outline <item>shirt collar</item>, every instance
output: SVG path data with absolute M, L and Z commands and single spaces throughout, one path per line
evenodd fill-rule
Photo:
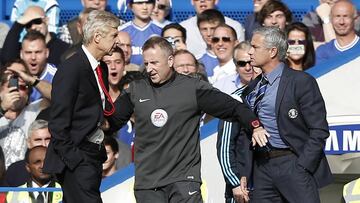
M 237 76 L 233 79 L 233 83 L 234 82 L 236 87 L 239 88 L 245 85 L 241 82 L 240 76 L 237 72 L 236 75 Z
M 283 64 L 282 62 L 278 64 L 270 73 L 266 74 L 265 75 L 268 80 L 270 85 L 272 85 L 277 78 L 280 77 L 283 71 L 284 67 L 284 62 Z
M 225 65 L 221 66 L 219 64 L 219 66 L 221 69 L 222 70 L 226 73 L 229 74 L 233 74 L 236 69 L 236 67 L 233 61 L 234 60 L 229 60 Z
M 47 188 L 49 186 L 50 182 L 50 181 L 42 186 L 40 187 L 36 182 L 32 181 L 32 187 L 35 188 Z
M 94 72 L 95 70 L 99 64 L 100 62 L 95 59 L 94 57 L 83 44 L 82 47 L 82 48 L 89 61 L 91 66 Z

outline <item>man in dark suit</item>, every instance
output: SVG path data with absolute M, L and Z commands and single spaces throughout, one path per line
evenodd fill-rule
M 117 28 L 119 25 L 119 21 L 117 17 L 110 13 L 96 10 L 91 12 L 88 17 L 87 21 L 83 27 L 84 34 L 83 45 L 74 55 L 62 63 L 53 80 L 51 108 L 49 127 L 52 136 L 47 153 L 44 169 L 47 173 L 55 173 L 62 187 L 64 194 L 64 202 L 102 202 L 99 189 L 102 175 L 102 164 L 106 159 L 106 153 L 102 142 L 104 134 L 100 128 L 105 116 L 110 116 L 115 108 L 103 108 L 112 103 L 107 91 L 105 87 L 108 87 L 107 83 L 107 65 L 99 60 L 105 55 L 111 55 L 113 50 L 117 45 Z
M 285 35 L 276 27 L 263 27 L 255 30 L 251 42 L 252 47 L 249 51 L 251 58 L 251 65 L 262 68 L 263 73 L 249 84 L 248 88 L 243 93 L 247 100 L 258 116 L 269 136 L 252 136 L 252 149 L 254 157 L 253 169 L 253 183 L 254 191 L 252 197 L 252 202 L 320 202 L 318 188 L 329 184 L 332 179 L 330 170 L 323 150 L 329 132 L 324 101 L 316 81 L 313 77 L 303 72 L 292 70 L 283 63 L 288 47 Z M 241 189 L 246 190 L 244 184 Z

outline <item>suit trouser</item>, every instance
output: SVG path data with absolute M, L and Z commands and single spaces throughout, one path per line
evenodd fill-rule
M 69 170 L 67 166 L 62 174 L 57 175 L 58 180 L 62 187 L 63 193 L 63 202 L 66 203 L 100 203 L 102 202 L 99 189 L 100 187 L 102 176 L 102 164 L 106 159 L 106 153 L 104 145 L 99 145 L 87 142 L 79 147 L 85 159 L 73 170 Z
M 307 171 L 299 165 L 297 163 L 297 156 L 293 154 L 286 155 L 274 158 L 257 158 L 255 159 L 253 179 L 254 181 L 254 187 L 252 203 L 273 203 L 280 202 L 303 203 L 319 203 L 320 201 L 317 186 L 314 177 Z
M 177 181 L 179 182 L 172 183 L 168 185 L 154 189 L 139 190 L 135 190 L 134 192 L 136 199 L 136 203 L 203 203 L 202 199 L 200 187 L 202 183 L 190 181 Z

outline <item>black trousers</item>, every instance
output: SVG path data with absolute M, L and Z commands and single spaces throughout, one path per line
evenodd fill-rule
M 135 190 L 134 192 L 137 203 L 203 203 L 202 199 L 200 187 L 201 183 L 189 181 L 179 181 L 159 188 L 146 190 Z
M 87 142 L 79 147 L 85 159 L 72 171 L 67 168 L 66 167 L 62 174 L 57 175 L 58 180 L 61 185 L 63 192 L 63 203 L 102 203 L 102 201 L 99 188 L 101 183 L 102 177 L 102 164 L 106 159 L 106 151 L 104 146 L 95 144 L 93 143 Z
M 288 154 L 288 155 L 272 158 L 264 158 L 256 159 L 254 166 L 254 172 L 253 176 L 254 180 L 254 189 L 251 203 L 280 203 L 284 202 L 299 203 L 320 203 L 319 192 L 315 181 L 312 175 L 298 164 L 297 163 L 297 158 L 295 154 Z

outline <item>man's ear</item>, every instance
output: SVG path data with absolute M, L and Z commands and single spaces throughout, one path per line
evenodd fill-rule
M 275 58 L 276 57 L 278 53 L 278 49 L 276 47 L 272 47 L 270 50 L 270 56 L 271 58 Z
M 102 36 L 101 37 L 101 32 L 100 34 L 97 30 L 94 35 L 94 36 L 93 40 L 98 44 L 99 43 Z
M 21 48 L 20 53 L 20 58 L 24 60 L 23 50 Z
M 49 18 L 48 17 L 44 17 L 43 21 L 44 21 L 46 25 L 49 25 Z
M 30 173 L 30 171 L 31 173 L 30 168 L 28 163 L 26 163 L 26 166 L 25 166 L 28 173 Z
M 234 42 L 234 47 L 239 44 L 239 40 L 237 38 Z
M 46 58 L 50 57 L 49 56 L 49 49 L 47 47 L 45 51 L 46 53 Z
M 174 57 L 175 56 L 171 55 L 168 57 L 168 63 L 169 67 L 173 67 L 174 61 Z

